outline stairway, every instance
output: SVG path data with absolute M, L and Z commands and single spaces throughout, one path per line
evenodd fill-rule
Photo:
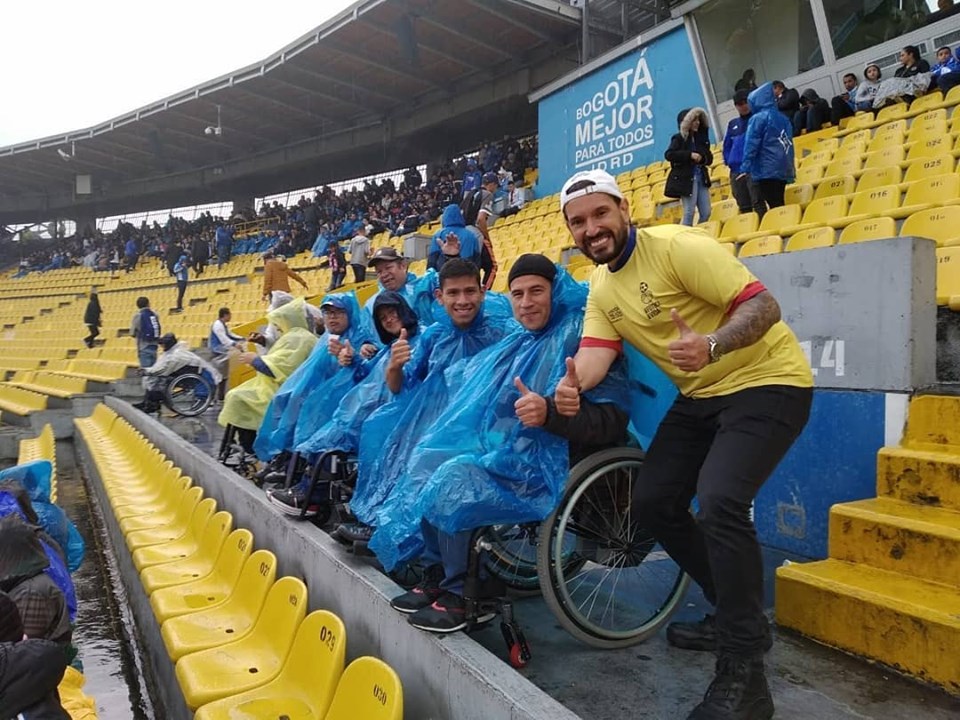
M 928 395 L 912 398 L 902 446 L 882 448 L 878 454 L 877 498 L 840 504 L 830 508 L 828 560 L 787 565 L 776 570 L 776 622 L 821 642 L 878 661 L 960 695 L 960 397 Z

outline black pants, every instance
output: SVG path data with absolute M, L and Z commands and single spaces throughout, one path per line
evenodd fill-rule
M 784 197 L 786 182 L 782 180 L 770 179 L 763 179 L 761 180 L 755 180 L 751 182 L 750 190 L 753 202 L 753 208 L 761 220 L 767 209 L 785 205 Z
M 353 271 L 355 280 L 353 281 L 357 283 L 365 281 L 366 268 L 363 264 L 351 264 Z
M 204 271 L 207 263 L 207 259 L 205 258 L 199 257 L 194 259 L 193 268 L 197 275 L 201 275 Z
M 732 193 L 737 202 L 739 211 L 742 213 L 750 212 L 753 208 L 754 203 L 751 195 L 749 175 L 738 179 L 732 173 L 730 183 Z
M 841 96 L 836 96 L 832 99 L 831 106 L 831 111 L 830 120 L 833 125 L 838 125 L 843 118 L 855 116 L 855 112 L 845 100 Z
M 89 335 L 83 339 L 86 345 L 91 348 L 95 338 L 99 336 L 100 332 L 98 326 L 90 324 L 87 325 L 89 331 Z
M 187 285 L 187 281 L 183 280 L 177 280 L 178 293 L 176 309 L 182 309 L 182 305 L 183 299 Z
M 678 398 L 661 424 L 647 454 L 640 483 L 635 486 L 633 512 L 637 522 L 651 530 L 670 556 L 701 586 L 708 600 L 716 605 L 719 651 L 745 656 L 763 653 L 763 569 L 760 546 L 749 515 L 752 501 L 808 421 L 813 389 L 773 385 L 747 389 L 725 396 L 703 399 Z M 688 508 L 696 494 L 700 510 L 695 520 Z

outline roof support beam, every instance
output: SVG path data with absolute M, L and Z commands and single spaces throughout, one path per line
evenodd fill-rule
M 520 59 L 517 55 L 503 48 L 488 42 L 474 35 L 465 33 L 455 28 L 449 26 L 436 19 L 423 15 L 419 15 L 416 19 L 421 22 L 434 27 L 444 32 L 491 51 L 505 58 L 509 58 L 519 61 Z
M 370 66 L 406 79 L 410 81 L 436 89 L 443 89 L 440 85 L 428 79 L 422 74 L 393 65 L 387 62 L 381 62 L 355 50 L 327 40 L 325 46 L 349 58 L 356 63 Z
M 497 12 L 496 5 L 488 0 L 484 2 L 478 2 L 478 0 L 467 0 L 468 4 L 491 15 L 495 18 L 505 23 L 521 29 L 537 37 L 546 42 L 553 42 L 557 39 L 540 30 L 533 25 L 529 24 L 512 17 L 509 12 Z
M 231 134 L 236 133 L 269 145 L 274 142 L 265 136 L 245 130 L 240 129 L 227 123 L 226 128 Z M 178 115 L 186 119 L 195 121 L 206 124 L 204 126 L 209 126 L 213 123 L 209 118 L 205 118 L 185 112 L 180 106 L 168 108 L 167 112 Z
M 429 43 L 422 36 L 417 39 L 418 45 L 430 53 L 457 64 L 479 70 L 484 69 L 483 65 L 471 60 L 469 55 L 459 57 L 448 53 L 441 49 Z M 363 23 L 384 34 L 392 38 L 397 36 L 396 30 L 384 24 L 375 21 L 370 18 L 365 16 L 360 19 Z
M 341 121 L 323 114 L 319 114 L 301 107 L 279 100 L 260 91 L 255 90 L 245 84 L 233 85 L 233 90 L 252 96 L 274 105 L 283 109 L 311 119 L 311 121 L 317 121 L 337 123 Z
M 291 71 L 312 77 L 321 81 L 346 88 L 353 92 L 359 92 L 384 99 L 391 103 L 391 107 L 398 103 L 403 102 L 408 98 L 402 94 L 384 92 L 384 88 L 375 88 L 340 79 L 333 76 L 322 75 L 299 65 L 288 64 L 282 67 L 286 70 Z
M 346 105 L 352 106 L 367 112 L 371 110 L 370 106 L 362 103 L 360 101 L 351 99 L 321 91 L 316 90 L 311 87 L 294 82 L 290 80 L 286 80 L 270 75 L 270 82 L 277 83 L 303 91 L 315 96 Z

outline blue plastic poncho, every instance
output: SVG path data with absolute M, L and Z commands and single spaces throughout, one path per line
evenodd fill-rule
M 341 369 L 336 358 L 328 352 L 330 334 L 326 331 L 319 339 L 310 355 L 282 385 L 270 402 L 254 443 L 254 450 L 261 460 L 266 461 L 283 451 L 293 447 L 295 431 L 302 408 L 314 401 L 320 402 L 329 397 L 329 390 L 315 396 L 313 392 L 321 387 Z M 325 297 L 320 306 L 332 301 L 347 312 L 349 327 L 341 336 L 341 341 L 348 340 L 358 352 L 363 342 L 378 344 L 371 316 L 362 312 L 354 291 L 344 293 L 334 293 Z
M 350 505 L 352 512 L 363 522 L 372 522 L 376 511 L 391 491 L 419 440 L 446 407 L 450 389 L 457 387 L 466 361 L 519 328 L 502 296 L 490 293 L 472 324 L 466 329 L 458 329 L 445 312 L 442 319 L 427 329 L 411 360 L 404 369 L 405 391 L 395 400 L 377 410 L 364 422 L 360 436 L 359 469 L 356 487 Z
M 418 555 L 422 549 L 421 522 L 423 518 L 446 533 L 492 524 L 528 522 L 543 519 L 558 504 L 569 468 L 568 441 L 539 428 L 524 428 L 516 418 L 514 404 L 519 395 L 512 380 L 518 376 L 532 390 L 548 396 L 565 371 L 565 358 L 574 354 L 579 343 L 587 291 L 560 268 L 554 282 L 549 323 L 541 330 L 515 332 L 467 362 L 459 389 L 410 456 L 407 470 L 374 517 L 377 528 L 369 545 L 387 570 Z M 586 396 L 594 402 L 626 401 L 622 382 L 611 376 Z
M 390 347 L 395 339 L 384 329 L 376 315 L 378 309 L 385 306 L 393 306 L 397 308 L 402 323 L 407 332 L 411 350 L 415 352 L 422 336 L 416 315 L 399 293 L 384 291 L 374 304 L 374 322 L 384 346 L 377 355 L 362 366 L 366 376 L 343 396 L 326 423 L 313 427 L 314 431 L 294 448 L 302 454 L 311 454 L 330 449 L 336 449 L 346 452 L 354 452 L 358 449 L 360 430 L 363 423 L 372 412 L 391 399 L 392 395 L 385 381 L 385 369 L 390 357 Z
M 0 471 L 0 483 L 12 481 L 21 485 L 26 492 L 44 530 L 61 548 L 66 558 L 69 571 L 74 572 L 79 568 L 84 558 L 85 544 L 76 527 L 61 508 L 50 501 L 52 466 L 49 460 L 37 460 Z
M 273 376 L 258 371 L 255 376 L 228 392 L 218 419 L 219 424 L 254 430 L 258 429 L 270 402 L 282 383 L 305 361 L 312 351 L 318 339 L 308 328 L 303 299 L 298 298 L 268 313 L 268 322 L 280 330 L 282 335 L 260 359 Z

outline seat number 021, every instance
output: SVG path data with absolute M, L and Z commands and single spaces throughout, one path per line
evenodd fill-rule
M 817 339 L 801 341 L 800 346 L 812 370 L 813 376 L 818 376 L 821 370 L 828 374 L 832 373 L 836 377 L 843 377 L 845 373 L 845 341 L 840 339 L 818 338 Z

